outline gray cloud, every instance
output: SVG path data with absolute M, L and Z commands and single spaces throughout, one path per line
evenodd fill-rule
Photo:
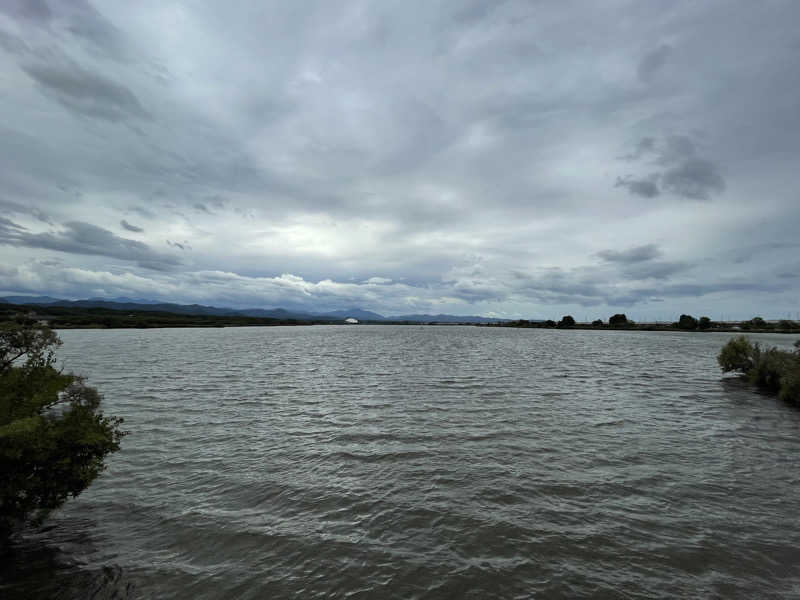
M 175 242 L 170 240 L 166 240 L 167 244 L 170 246 L 178 248 L 183 251 L 190 249 L 188 242 L 182 242 L 184 243 Z
M 794 76 L 800 7 L 788 2 L 772 6 L 681 3 L 668 8 L 624 0 L 615 12 L 600 4 L 458 1 L 416 4 L 351 2 L 302 4 L 266 1 L 258 11 L 241 4 L 133 2 L 6 1 L 0 5 L 0 77 L 6 83 L 0 106 L 9 119 L 0 134 L 3 234 L 0 262 L 18 270 L 11 284 L 43 293 L 119 290 L 121 295 L 219 303 L 362 305 L 380 312 L 478 312 L 535 317 L 540 309 L 569 311 L 584 306 L 636 305 L 644 312 L 659 298 L 659 310 L 691 311 L 695 298 L 733 314 L 762 301 L 778 311 L 795 310 L 800 283 L 785 274 L 797 272 L 796 248 L 782 247 L 741 260 L 741 242 L 792 244 L 800 225 L 796 194 L 798 81 Z M 95 234 L 89 241 L 61 223 L 84 223 L 125 236 L 125 221 L 146 250 Z M 55 247 L 71 249 L 68 268 L 33 263 Z M 644 230 L 664 253 L 634 260 Z M 734 289 L 747 281 L 764 283 L 751 289 Z M 749 41 L 747 53 L 735 53 L 743 38 Z
M 683 262 L 655 261 L 645 262 L 625 265 L 622 271 L 622 275 L 629 280 L 662 279 L 666 279 L 676 274 L 681 273 L 691 268 L 691 265 Z
M 68 3 L 69 13 L 69 24 L 67 28 L 72 34 L 87 41 L 98 51 L 118 61 L 124 61 L 129 60 L 131 52 L 121 32 L 86 0 L 72 0 Z
M 659 247 L 655 244 L 648 244 L 630 248 L 622 251 L 610 250 L 604 250 L 597 253 L 597 256 L 608 262 L 629 263 L 635 263 L 649 261 L 661 255 Z
M 173 256 L 152 250 L 149 246 L 141 242 L 120 237 L 105 229 L 88 223 L 76 221 L 65 223 L 62 230 L 42 233 L 31 233 L 24 227 L 5 219 L 0 222 L 0 244 L 6 244 L 51 250 L 73 254 L 102 256 L 129 261 L 134 261 L 151 268 L 155 265 L 168 266 L 177 265 L 179 261 Z
M 633 152 L 629 154 L 620 157 L 620 160 L 634 161 L 654 152 L 656 148 L 656 138 L 649 136 L 641 138 L 637 143 Z
M 654 174 L 642 179 L 636 179 L 632 176 L 618 177 L 614 187 L 622 187 L 627 189 L 631 194 L 645 198 L 653 198 L 659 195 L 660 191 L 658 186 L 659 174 Z
M 638 65 L 637 69 L 637 73 L 640 79 L 644 81 L 650 81 L 665 64 L 671 51 L 671 47 L 667 45 L 663 44 L 645 55 Z
M 638 177 L 631 175 L 616 178 L 615 186 L 627 189 L 630 194 L 644 198 L 655 198 L 663 192 L 694 200 L 709 200 L 713 194 L 720 194 L 726 190 L 726 184 L 716 163 L 698 156 L 695 143 L 688 135 L 669 135 L 659 143 L 652 137 L 642 138 L 637 144 L 635 150 L 620 159 L 631 162 L 650 158 L 652 164 L 658 165 L 665 170 Z
M 35 205 L 26 205 L 13 201 L 0 199 L 0 209 L 11 214 L 29 215 L 44 223 L 52 224 L 52 222 L 47 214 Z
M 131 224 L 126 220 L 124 219 L 119 222 L 121 226 L 128 231 L 139 233 L 144 232 L 143 228 Z
M 707 200 L 715 193 L 722 193 L 726 187 L 725 182 L 715 164 L 707 160 L 698 158 L 690 158 L 664 172 L 661 178 L 662 184 L 665 191 L 690 199 L 701 200 Z
M 23 19 L 38 22 L 48 22 L 52 16 L 52 12 L 45 0 L 4 0 L 0 5 L 0 11 L 14 18 Z
M 128 88 L 98 73 L 88 71 L 74 64 L 57 66 L 38 63 L 27 63 L 22 65 L 22 69 L 65 108 L 80 115 L 116 122 L 133 118 L 144 119 L 151 118 L 137 98 Z

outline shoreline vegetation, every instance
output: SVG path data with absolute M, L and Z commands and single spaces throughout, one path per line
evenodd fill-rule
M 761 389 L 778 395 L 779 399 L 800 407 L 800 339 L 794 345 L 796 349 L 794 352 L 781 350 L 775 347 L 763 348 L 756 342 L 752 342 L 742 335 L 731 339 L 720 351 L 717 360 L 723 371 L 737 373 Z
M 121 309 L 102 307 L 71 307 L 49 305 L 0 303 L 0 322 L 6 322 L 21 318 L 33 319 L 43 325 L 56 329 L 115 329 L 148 328 L 225 327 L 325 325 L 345 324 L 345 318 L 325 317 L 295 318 L 263 317 L 236 315 L 215 315 L 157 310 Z M 625 314 L 614 314 L 606 321 L 599 319 L 589 322 L 578 322 L 568 314 L 557 322 L 553 320 L 514 320 L 492 323 L 396 320 L 386 319 L 381 321 L 364 319 L 360 320 L 360 324 L 401 325 L 466 325 L 488 327 L 594 330 L 718 332 L 779 333 L 800 334 L 800 322 L 789 320 L 768 321 L 758 317 L 744 321 L 715 322 L 706 317 L 696 318 L 690 315 L 681 315 L 678 321 L 670 323 L 660 322 L 637 323 L 627 318 Z
M 104 415 L 101 409 L 101 396 L 96 389 L 87 385 L 82 377 L 56 369 L 55 350 L 62 342 L 50 328 L 41 326 L 32 320 L 21 319 L 0 324 L 0 471 L 3 475 L 0 491 L 0 544 L 26 525 L 40 525 L 50 512 L 58 508 L 69 498 L 77 496 L 105 470 L 105 457 L 120 449 L 120 440 L 127 433 L 121 430 L 122 418 Z
M 609 317 L 606 322 L 600 319 L 595 320 L 590 323 L 578 323 L 572 316 L 567 315 L 557 322 L 552 320 L 540 321 L 518 320 L 484 326 L 493 327 L 564 329 L 603 330 L 656 331 L 717 332 L 779 333 L 800 334 L 800 322 L 789 320 L 768 321 L 760 317 L 755 317 L 749 320 L 720 322 L 713 321 L 707 317 L 703 316 L 698 319 L 690 315 L 682 314 L 677 321 L 670 323 L 661 322 L 655 323 L 638 323 L 631 320 L 624 314 L 619 313 Z

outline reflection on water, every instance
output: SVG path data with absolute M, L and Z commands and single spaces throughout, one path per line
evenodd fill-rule
M 124 416 L 130 434 L 103 477 L 55 516 L 45 529 L 18 540 L 2 562 L 2 598 L 294 598 L 473 598 L 623 596 L 631 598 L 718 597 L 789 597 L 800 592 L 800 541 L 797 456 L 800 413 L 733 380 L 721 379 L 714 357 L 729 335 L 699 334 L 486 329 L 481 327 L 343 327 L 98 331 L 65 331 L 61 355 L 68 369 L 83 373 L 105 393 L 107 412 Z M 757 336 L 790 348 L 793 338 Z

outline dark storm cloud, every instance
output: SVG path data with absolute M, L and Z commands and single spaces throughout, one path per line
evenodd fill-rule
M 604 250 L 597 253 L 597 256 L 608 262 L 627 263 L 635 263 L 649 261 L 661 255 L 661 251 L 656 244 L 648 244 L 620 251 L 612 250 Z
M 98 73 L 88 71 L 75 64 L 66 63 L 58 66 L 39 63 L 22 64 L 22 69 L 42 87 L 44 91 L 53 97 L 68 110 L 81 115 L 115 122 L 124 121 L 131 118 L 148 119 L 149 115 L 137 98 L 128 88 Z
M 25 228 L 4 218 L 0 223 L 0 244 L 5 244 L 58 251 L 73 254 L 96 255 L 138 262 L 142 265 L 177 265 L 179 261 L 173 256 L 155 251 L 142 242 L 119 237 L 107 230 L 89 223 L 75 221 L 66 223 L 61 230 L 42 233 L 31 233 Z
M 139 233 L 144 231 L 143 228 L 130 224 L 129 222 L 124 219 L 120 221 L 120 225 L 125 229 L 129 231 Z
M 656 74 L 666 63 L 670 53 L 671 47 L 667 45 L 660 45 L 659 47 L 650 52 L 642 59 L 637 68 L 637 73 L 640 79 L 644 81 L 648 81 L 653 78 Z

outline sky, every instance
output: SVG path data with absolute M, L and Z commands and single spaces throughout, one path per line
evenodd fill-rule
M 711 1 L 358 1 L 320 2 L 1 0 L 0 19 L 0 294 L 47 294 L 62 298 L 125 297 L 222 306 L 334 310 L 358 307 L 388 315 L 420 313 L 532 318 L 604 318 L 621 311 L 638 320 L 675 320 L 682 312 L 719 319 L 800 317 L 800 3 Z

